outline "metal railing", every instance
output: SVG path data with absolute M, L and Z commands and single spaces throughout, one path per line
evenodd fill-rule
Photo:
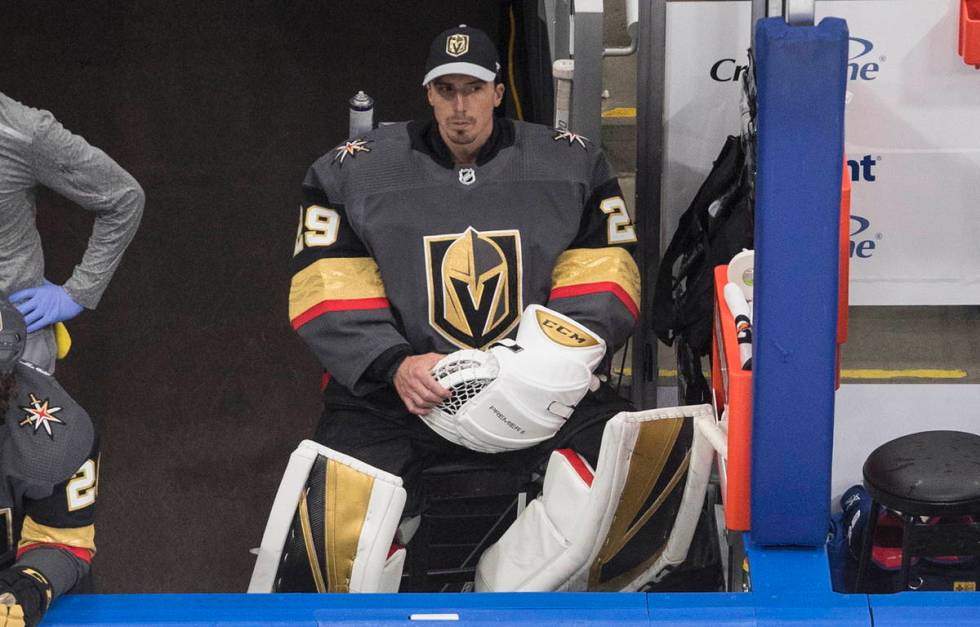
M 556 127 L 561 123 L 569 125 L 574 131 L 598 141 L 601 129 L 602 76 L 602 58 L 608 56 L 625 56 L 637 53 L 639 38 L 639 0 L 626 0 L 625 8 L 626 30 L 630 37 L 630 45 L 623 47 L 605 47 L 602 40 L 604 13 L 603 0 L 545 0 L 543 4 L 546 23 L 548 27 L 551 57 L 554 62 L 564 62 L 564 67 L 570 69 L 573 88 L 567 84 L 557 86 L 559 91 L 565 92 L 572 88 L 571 100 L 559 103 L 555 110 L 563 113 L 556 118 Z M 570 67 L 566 61 L 570 59 L 574 62 Z

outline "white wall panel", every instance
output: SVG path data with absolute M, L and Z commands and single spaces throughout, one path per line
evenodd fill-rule
M 817 2 L 817 17 L 838 16 L 848 20 L 851 36 L 846 142 L 853 185 L 852 210 L 851 303 L 858 305 L 933 305 L 980 304 L 980 72 L 962 62 L 956 51 L 958 0 L 836 0 Z M 667 13 L 667 84 L 665 94 L 666 121 L 663 238 L 667 242 L 727 135 L 739 132 L 737 73 L 747 64 L 751 2 L 668 2 Z

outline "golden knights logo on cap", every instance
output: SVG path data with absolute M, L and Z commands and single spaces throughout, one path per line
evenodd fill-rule
M 587 347 L 594 346 L 599 343 L 594 336 L 580 327 L 566 320 L 542 310 L 536 310 L 536 319 L 541 330 L 550 339 L 561 346 L 572 347 Z
M 459 57 L 467 53 L 469 49 L 469 35 L 457 33 L 449 36 L 446 41 L 446 53 L 450 56 L 455 57 Z
M 470 227 L 463 233 L 424 237 L 428 291 L 429 324 L 451 343 L 461 348 L 474 348 L 481 349 L 502 338 L 518 323 L 523 309 L 521 283 L 522 278 L 520 233 L 516 230 L 487 231 L 482 233 Z

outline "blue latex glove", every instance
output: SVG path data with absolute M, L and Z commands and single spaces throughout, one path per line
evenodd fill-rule
M 27 324 L 27 332 L 31 333 L 62 321 L 70 320 L 82 312 L 83 308 L 74 301 L 61 286 L 45 280 L 41 287 L 23 289 L 11 295 L 9 300 L 23 315 Z

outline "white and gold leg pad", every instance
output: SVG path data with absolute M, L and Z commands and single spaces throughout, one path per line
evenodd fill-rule
M 669 569 L 685 560 L 704 500 L 714 450 L 696 425 L 700 421 L 714 425 L 714 411 L 708 405 L 620 413 L 606 423 L 597 466 L 594 475 L 586 462 L 571 450 L 553 451 L 546 472 L 542 494 L 527 507 L 496 544 L 485 552 L 477 566 L 475 589 L 481 591 L 635 590 L 649 581 L 655 581 Z
M 400 478 L 353 458 L 305 439 L 291 455 L 269 516 L 247 592 L 397 592 L 405 559 L 405 548 L 394 546 L 393 541 L 406 500 L 406 494 Z

